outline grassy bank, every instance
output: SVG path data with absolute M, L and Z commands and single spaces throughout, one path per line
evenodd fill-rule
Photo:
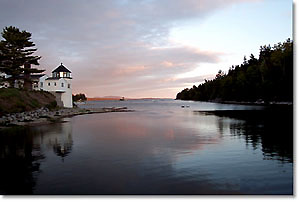
M 55 96 L 48 92 L 42 91 L 31 91 L 19 89 L 11 88 L 1 88 L 0 91 L 0 116 L 1 116 L 8 113 L 15 113 L 34 110 L 42 107 L 46 107 L 50 109 L 56 108 L 57 104 L 55 100 Z

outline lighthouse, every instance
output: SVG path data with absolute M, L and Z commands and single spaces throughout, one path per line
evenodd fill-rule
M 42 90 L 50 92 L 55 95 L 58 106 L 69 108 L 73 108 L 72 93 L 72 87 L 71 83 L 72 79 L 71 75 L 71 71 L 68 69 L 61 63 L 57 68 L 52 71 L 52 74 L 50 78 L 46 75 L 40 77 L 39 82 L 39 89 Z

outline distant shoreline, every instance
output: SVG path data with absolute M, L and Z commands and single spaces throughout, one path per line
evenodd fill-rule
M 204 102 L 214 103 L 223 104 L 228 104 L 247 105 L 257 105 L 261 106 L 284 105 L 293 105 L 293 102 L 288 102 L 268 101 L 270 102 L 258 101 L 253 102 L 247 101 L 230 101 L 212 100 L 205 101 L 195 100 L 186 100 L 170 98 L 125 98 L 125 100 L 158 100 L 165 99 L 176 100 L 185 101 Z M 121 99 L 114 97 L 102 97 L 98 98 L 87 98 L 87 101 L 118 101 Z
M 111 101 L 115 100 L 119 100 L 123 97 L 99 97 L 99 98 L 97 97 L 95 98 L 87 98 L 87 101 L 100 101 L 113 100 Z M 167 99 L 173 99 L 174 101 L 174 98 L 128 98 L 124 97 L 124 100 L 152 100 Z

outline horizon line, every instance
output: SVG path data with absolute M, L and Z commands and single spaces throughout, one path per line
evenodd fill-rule
M 119 99 L 124 98 L 126 100 L 134 100 L 149 99 L 174 99 L 176 98 L 164 97 L 146 97 L 134 98 L 130 97 L 132 98 L 128 97 L 129 98 L 124 97 L 120 97 L 114 96 L 116 97 L 87 97 L 88 102 L 89 101 L 96 100 L 121 100 Z

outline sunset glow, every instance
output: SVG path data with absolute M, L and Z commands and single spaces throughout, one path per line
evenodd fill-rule
M 92 0 L 87 2 L 78 0 L 71 1 L 49 0 L 45 1 L 33 0 L 24 1 L 12 0 L 1 0 L 0 13 L 0 27 L 15 26 L 32 33 L 32 40 L 38 48 L 37 55 L 42 56 L 39 68 L 46 69 L 47 75 L 62 62 L 66 67 L 72 71 L 73 83 L 73 93 L 84 93 L 89 97 L 122 96 L 130 98 L 149 97 L 162 97 L 175 98 L 176 94 L 184 88 L 197 85 L 207 79 L 213 79 L 219 69 L 227 71 L 230 66 L 241 64 L 244 56 L 248 56 L 252 53 L 257 57 L 261 45 L 278 43 L 292 37 L 292 5 L 290 0 L 213 0 L 155 0 L 127 1 L 121 0 L 109 1 L 102 1 Z

